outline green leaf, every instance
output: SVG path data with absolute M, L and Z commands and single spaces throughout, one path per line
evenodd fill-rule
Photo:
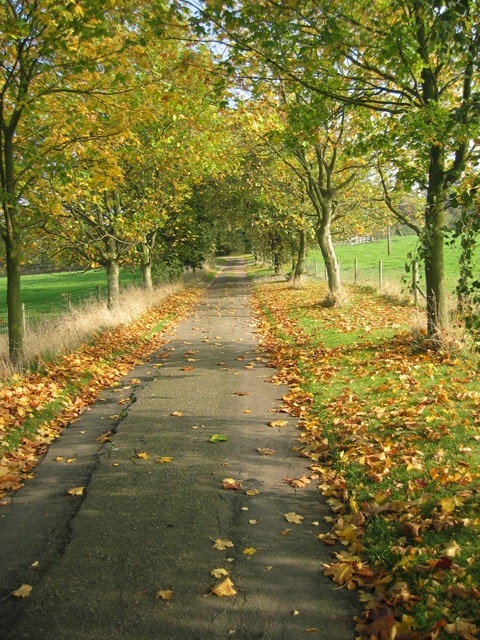
M 210 443 L 215 443 L 228 440 L 228 438 L 226 435 L 222 434 L 215 434 L 211 436 L 209 440 Z

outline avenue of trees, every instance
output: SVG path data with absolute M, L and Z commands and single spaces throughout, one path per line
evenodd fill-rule
M 458 292 L 462 310 L 472 326 L 480 289 L 473 262 L 479 229 L 480 57 L 480 0 L 450 0 L 154 0 L 141 4 L 128 0 L 70 0 L 61 4 L 50 0 L 3 0 L 0 6 L 0 230 L 8 289 L 9 356 L 13 363 L 22 363 L 21 270 L 42 255 L 61 264 L 99 265 L 107 269 L 109 305 L 118 304 L 120 266 L 139 265 L 147 288 L 152 286 L 152 272 L 200 265 L 206 256 L 221 249 L 249 247 L 258 254 L 269 254 L 276 266 L 291 258 L 294 283 L 301 279 L 306 243 L 315 241 L 322 252 L 328 277 L 329 305 L 341 302 L 343 296 L 333 240 L 399 222 L 418 234 L 425 269 L 428 335 L 438 340 L 449 325 L 443 251 L 446 241 L 456 234 L 463 249 Z

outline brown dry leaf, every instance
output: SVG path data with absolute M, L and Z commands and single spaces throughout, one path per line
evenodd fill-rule
M 286 528 L 284 529 L 280 532 L 280 535 L 285 536 L 289 534 L 292 530 L 293 529 Z
M 212 589 L 210 592 L 220 597 L 231 597 L 237 593 L 235 589 L 233 583 L 229 577 L 228 577 Z
M 255 489 L 250 489 L 245 492 L 246 495 L 251 496 L 255 496 L 260 494 L 260 492 L 258 489 L 254 488 Z
M 85 490 L 85 486 L 81 486 L 77 487 L 74 487 L 68 490 L 67 493 L 68 495 L 75 496 L 81 496 L 83 495 Z
M 100 444 L 111 441 L 111 437 L 113 434 L 113 432 L 111 431 L 107 431 L 107 432 L 97 437 L 97 442 Z
M 478 637 L 478 628 L 474 622 L 476 622 L 472 619 L 458 619 L 454 622 L 446 625 L 445 630 L 448 635 L 457 636 L 465 640 L 473 640 Z
M 273 420 L 268 423 L 269 426 L 275 428 L 284 427 L 288 425 L 288 421 L 284 420 Z
M 293 478 L 287 477 L 283 479 L 283 482 L 290 485 L 293 489 L 303 488 L 309 484 L 311 482 L 309 478 L 304 475 L 302 477 L 298 478 Z
M 31 593 L 33 587 L 31 585 L 27 584 L 22 584 L 18 589 L 12 592 L 13 597 L 24 598 L 29 597 Z
M 250 394 L 250 392 L 240 391 L 238 392 L 234 392 L 233 396 L 234 395 L 241 396 L 249 396 Z
M 225 549 L 230 548 L 234 547 L 234 543 L 231 541 L 227 539 L 215 539 L 214 541 L 213 548 L 214 548 L 221 551 L 227 550 Z
M 261 455 L 273 455 L 276 453 L 275 450 L 272 449 L 267 447 L 265 448 L 259 448 L 261 447 L 255 449 Z
M 241 481 L 238 481 L 232 478 L 224 478 L 222 481 L 223 488 L 227 490 L 241 490 L 242 486 Z
M 284 514 L 283 514 L 286 520 L 290 523 L 298 524 L 302 524 L 302 520 L 304 519 L 304 516 L 299 515 L 294 512 L 289 512 Z
M 155 597 L 164 601 L 170 601 L 173 595 L 173 590 L 167 590 L 169 589 L 165 590 L 158 590 Z
M 182 411 L 173 411 L 170 415 L 172 416 L 179 417 L 184 415 Z

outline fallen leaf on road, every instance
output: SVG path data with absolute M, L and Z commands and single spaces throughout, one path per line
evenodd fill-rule
M 84 494 L 85 488 L 84 486 L 78 486 L 80 487 L 75 487 L 68 490 L 67 493 L 69 495 L 76 496 L 80 496 Z
M 273 420 L 268 423 L 269 426 L 275 428 L 284 427 L 288 425 L 288 421 L 284 420 Z
M 261 447 L 255 449 L 261 455 L 273 455 L 275 454 L 275 450 L 268 448 L 259 448 Z
M 241 552 L 245 555 L 250 556 L 255 554 L 257 550 L 255 547 L 247 547 Z
M 227 490 L 240 490 L 242 487 L 241 481 L 236 480 L 232 478 L 224 478 L 222 481 L 223 488 Z
M 210 572 L 213 577 L 217 579 L 228 576 L 228 572 L 226 569 L 222 568 L 215 568 Z
M 215 434 L 211 436 L 209 440 L 210 443 L 215 443 L 225 441 L 229 440 L 228 439 L 228 437 L 226 435 L 222 434 Z
M 235 586 L 228 576 L 225 580 L 212 589 L 212 593 L 220 597 L 231 597 L 237 593 L 233 587 Z
M 144 459 L 145 460 L 149 458 L 149 454 L 146 452 L 138 452 L 135 457 L 140 459 Z
M 176 417 L 182 416 L 184 415 L 182 411 L 174 411 L 169 415 L 173 416 L 177 416 Z
M 12 592 L 13 597 L 24 598 L 29 597 L 31 593 L 33 587 L 31 585 L 27 584 L 22 584 L 18 589 Z
M 251 496 L 255 496 L 260 494 L 260 492 L 259 490 L 254 488 L 255 489 L 250 489 L 245 492 L 246 495 Z
M 303 488 L 309 484 L 310 483 L 310 479 L 304 475 L 303 476 L 299 478 L 294 479 L 296 478 L 287 477 L 283 479 L 283 482 L 290 485 L 293 489 Z
M 173 457 L 169 456 L 162 456 L 156 460 L 156 462 L 161 464 L 174 462 L 173 461 Z
M 164 601 L 168 601 L 172 598 L 173 594 L 173 590 L 158 590 L 156 594 L 156 598 Z
M 231 541 L 227 539 L 217 539 L 215 540 L 214 541 L 213 548 L 214 548 L 221 551 L 234 547 L 234 543 Z
M 97 437 L 97 442 L 100 444 L 102 444 L 111 440 L 111 435 L 112 437 L 113 433 L 114 432 L 108 431 L 107 432 Z
M 288 522 L 297 524 L 301 524 L 303 519 L 304 519 L 304 516 L 299 515 L 294 512 L 289 512 L 284 514 L 283 514 L 285 518 Z

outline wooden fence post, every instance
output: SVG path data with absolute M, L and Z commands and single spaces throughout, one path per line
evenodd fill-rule
M 383 286 L 383 265 L 382 261 L 379 261 L 379 268 L 378 272 L 379 280 L 379 292 L 382 292 Z
M 357 283 L 358 271 L 358 262 L 357 258 L 354 258 L 354 285 L 358 284 Z

